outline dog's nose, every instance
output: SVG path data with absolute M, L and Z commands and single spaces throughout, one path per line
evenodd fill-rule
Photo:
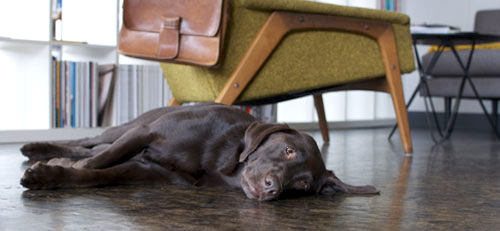
M 263 184 L 264 193 L 268 195 L 269 196 L 276 196 L 279 190 L 279 186 L 277 178 L 275 175 L 270 174 L 264 179 Z

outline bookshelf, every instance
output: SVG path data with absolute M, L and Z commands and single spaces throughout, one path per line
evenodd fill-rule
M 38 130 L 42 137 L 51 133 L 64 134 L 52 128 L 52 82 L 51 77 L 54 71 L 52 67 L 52 60 L 68 60 L 78 62 L 96 62 L 100 64 L 110 64 L 159 65 L 155 62 L 135 59 L 119 55 L 116 48 L 118 35 L 121 24 L 121 7 L 124 0 L 80 0 L 62 1 L 62 8 L 57 7 L 61 0 L 18 0 L 14 1 L 1 1 L 0 6 L 0 20 L 5 23 L 0 23 L 0 61 L 2 68 L 0 68 L 0 107 L 2 111 L 0 115 L 0 141 L 4 143 L 9 131 L 21 137 L 24 131 Z M 83 129 L 66 129 L 68 134 L 78 132 Z M 35 136 L 26 141 L 37 140 Z M 85 130 L 84 135 L 93 134 Z M 14 138 L 9 141 L 14 142 L 19 140 Z

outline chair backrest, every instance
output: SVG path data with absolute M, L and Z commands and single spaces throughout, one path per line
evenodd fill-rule
M 474 31 L 481 33 L 487 34 L 491 34 L 500 35 L 500 9 L 495 9 L 497 10 L 485 10 L 479 11 L 476 13 L 475 20 Z

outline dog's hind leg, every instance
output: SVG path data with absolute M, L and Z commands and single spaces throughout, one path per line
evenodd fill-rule
M 89 149 L 77 146 L 70 146 L 61 144 L 44 142 L 40 142 L 38 143 L 31 143 L 24 145 L 21 149 L 22 154 L 32 160 L 47 160 L 53 158 L 59 157 L 78 158 L 83 158 L 92 156 L 93 152 L 91 149 Z
M 78 146 L 87 148 L 91 148 L 97 145 L 102 144 L 109 144 L 113 142 L 119 138 L 131 129 L 133 129 L 136 125 L 129 123 L 128 124 L 120 125 L 122 126 L 111 127 L 107 129 L 100 135 L 93 137 L 84 138 L 70 141 L 66 141 L 58 142 L 56 143 L 61 144 L 68 146 Z
M 48 159 L 58 157 L 63 157 L 78 158 L 93 155 L 92 150 L 90 154 L 88 150 L 102 144 L 110 144 L 114 142 L 134 128 L 142 126 L 141 124 L 149 124 L 169 111 L 179 110 L 179 108 L 172 107 L 174 108 L 160 108 L 149 111 L 140 116 L 136 119 L 122 125 L 109 128 L 104 131 L 101 135 L 93 137 L 69 141 L 56 142 L 30 143 L 25 145 L 21 148 L 22 154 L 32 159 Z M 79 147 L 81 148 L 71 149 L 71 147 Z M 86 148 L 88 149 L 81 149 Z
M 122 184 L 141 184 L 164 183 L 191 185 L 196 184 L 196 179 L 188 174 L 168 169 L 151 162 L 145 162 L 136 160 L 132 160 L 109 168 L 101 169 L 93 169 L 64 167 L 56 165 L 50 165 L 38 162 L 26 170 L 21 180 L 21 184 L 25 187 L 32 189 L 48 189 L 65 188 L 88 187 Z
M 108 144 L 104 144 L 93 147 L 92 149 L 86 149 L 84 153 L 79 154 L 75 155 L 74 154 L 68 155 L 63 155 L 55 156 L 48 161 L 47 164 L 50 165 L 57 165 L 65 167 L 71 167 L 79 160 L 93 156 L 100 152 L 109 146 L 111 146 Z M 72 151 L 74 151 L 70 149 L 82 149 L 84 148 L 78 147 L 69 147 L 71 148 L 64 147 Z M 30 159 L 33 160 L 37 160 L 35 159 Z
M 60 143 L 72 146 L 80 146 L 90 148 L 95 146 L 99 144 L 108 143 L 108 144 L 112 143 L 118 139 L 130 130 L 136 127 L 146 125 L 151 123 L 163 115 L 169 112 L 175 111 L 181 109 L 177 107 L 169 107 L 167 108 L 159 108 L 151 110 L 141 115 L 135 119 L 124 124 L 106 129 L 101 135 L 94 137 L 81 139 L 72 141 L 62 142 Z
M 95 155 L 105 149 L 110 144 L 103 144 L 95 146 L 90 149 L 77 146 L 70 146 L 62 144 L 56 143 L 40 142 L 35 143 L 31 143 L 24 145 L 21 149 L 22 154 L 27 157 L 31 160 L 48 160 L 54 158 L 63 158 L 80 159 L 90 157 Z
M 130 130 L 123 135 L 106 148 L 94 156 L 89 158 L 83 159 L 75 163 L 74 167 L 79 168 L 83 168 L 100 169 L 110 167 L 124 162 L 130 159 L 141 152 L 146 146 L 159 137 L 157 134 L 151 133 L 149 126 L 145 125 L 140 125 Z
M 22 154 L 33 160 L 45 160 L 58 157 L 81 158 L 93 156 L 95 153 L 94 149 L 102 144 L 110 144 L 118 139 L 128 131 L 135 127 L 131 124 L 125 124 L 121 126 L 108 128 L 101 135 L 89 138 L 85 138 L 71 141 L 51 142 L 39 142 L 29 143 L 23 146 L 21 149 Z

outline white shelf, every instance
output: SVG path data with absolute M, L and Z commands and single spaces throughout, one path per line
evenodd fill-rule
M 117 55 L 117 50 L 115 46 L 103 45 L 89 44 L 74 42 L 55 41 L 51 41 L 52 55 L 59 58 L 57 60 L 83 61 L 92 61 L 97 62 L 101 64 L 118 64 Z
M 103 45 L 82 43 L 78 42 L 74 42 L 56 41 L 51 41 L 50 44 L 54 46 L 64 46 L 82 49 L 92 49 L 105 50 L 114 51 L 116 50 L 116 46 Z
M 0 37 L 0 46 L 2 47 L 16 45 L 51 45 L 55 47 L 68 47 L 82 49 L 92 49 L 99 50 L 114 51 L 116 50 L 116 46 L 104 45 L 94 44 L 90 44 L 83 42 L 77 42 L 55 41 L 44 41 L 36 40 L 20 39 L 16 39 L 5 37 Z
M 49 45 L 51 44 L 47 41 L 34 40 L 22 39 L 14 39 L 6 37 L 0 37 L 0 48 L 3 47 L 8 47 L 22 45 Z
M 73 41 L 86 41 L 86 43 L 59 41 L 53 41 L 51 37 L 53 26 L 51 15 L 53 0 L 17 0 L 15 1 L 0 1 L 0 19 L 7 23 L 0 24 L 0 61 L 2 65 L 0 72 L 0 107 L 4 113 L 0 113 L 0 133 L 4 134 L 8 129 L 10 134 L 14 130 L 23 131 L 37 129 L 49 129 L 51 121 L 51 89 L 52 61 L 54 56 L 60 60 L 67 60 L 81 62 L 91 61 L 103 64 L 118 64 L 118 55 L 116 47 L 119 20 L 118 16 L 120 0 L 103 1 L 97 0 L 77 0 L 65 2 L 62 17 L 62 39 Z M 13 9 L 27 9 L 22 11 L 12 10 Z
M 75 0 L 65 2 L 60 21 L 54 22 L 51 16 L 52 0 L 40 0 L 35 4 L 38 8 L 30 8 L 30 10 L 11 13 L 6 8 L 21 8 L 17 6 L 30 5 L 31 0 L 18 0 L 14 1 L 0 1 L 0 19 L 8 23 L 0 24 L 0 62 L 2 66 L 0 73 L 0 107 L 4 113 L 0 113 L 0 142 L 24 142 L 50 140 L 72 139 L 99 134 L 103 129 L 87 129 L 73 128 L 55 129 L 51 128 L 54 99 L 52 94 L 53 82 L 53 60 L 64 61 L 87 62 L 91 61 L 100 64 L 108 64 L 159 65 L 159 62 L 131 58 L 119 55 L 117 51 L 117 40 L 121 18 L 121 10 L 122 0 L 103 1 L 99 0 Z M 57 27 L 57 38 L 63 41 L 53 40 L 55 27 Z M 162 77 L 151 74 L 152 77 Z

